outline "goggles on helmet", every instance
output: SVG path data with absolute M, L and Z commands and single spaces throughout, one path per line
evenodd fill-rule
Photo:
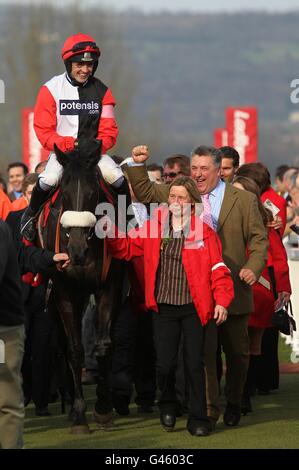
M 87 52 L 91 53 L 96 54 L 97 58 L 100 54 L 100 51 L 98 47 L 95 42 L 87 41 L 83 42 L 81 42 L 76 44 L 70 49 L 64 52 L 63 56 L 64 55 L 68 54 L 69 52 L 73 52 L 75 55 L 81 53 Z M 89 56 L 89 59 L 86 60 L 94 60 L 94 58 Z

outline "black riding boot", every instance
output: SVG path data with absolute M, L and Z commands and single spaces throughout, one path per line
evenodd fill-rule
M 33 242 L 35 238 L 36 234 L 36 218 L 39 213 L 42 206 L 47 200 L 50 192 L 53 188 L 49 188 L 49 191 L 41 189 L 40 185 L 38 180 L 33 190 L 30 203 L 26 209 L 22 217 L 21 222 L 21 233 L 28 241 Z

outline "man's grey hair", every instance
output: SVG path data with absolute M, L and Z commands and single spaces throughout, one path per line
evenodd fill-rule
M 221 159 L 223 158 L 223 154 L 220 149 L 214 148 L 216 147 L 202 145 L 197 147 L 193 150 L 191 154 L 191 158 L 194 156 L 210 156 L 214 159 L 213 160 L 215 166 L 220 167 L 221 163 Z

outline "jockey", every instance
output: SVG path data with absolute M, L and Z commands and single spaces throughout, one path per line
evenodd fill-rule
M 80 140 L 92 139 L 96 138 L 102 141 L 102 154 L 115 145 L 118 133 L 118 129 L 114 115 L 115 100 L 109 88 L 102 82 L 94 76 L 100 55 L 100 51 L 92 37 L 80 33 L 68 38 L 65 42 L 61 52 L 62 58 L 65 64 L 66 72 L 51 79 L 40 89 L 37 99 L 34 112 L 34 128 L 37 136 L 43 147 L 50 152 L 46 168 L 40 175 L 33 192 L 30 204 L 23 216 L 21 224 L 21 234 L 30 241 L 34 241 L 35 233 L 35 219 L 42 204 L 48 199 L 50 191 L 58 185 L 62 175 L 63 168 L 57 161 L 54 151 L 54 143 L 64 152 L 73 150 L 80 144 Z M 122 172 L 118 165 L 107 155 L 102 155 L 99 164 L 102 174 L 106 182 L 117 188 L 121 186 L 124 180 Z

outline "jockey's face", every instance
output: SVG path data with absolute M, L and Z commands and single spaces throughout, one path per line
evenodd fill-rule
M 82 62 L 72 62 L 72 64 L 71 77 L 79 83 L 85 83 L 89 77 L 92 73 L 93 67 L 93 63 L 91 62 L 86 63 Z

